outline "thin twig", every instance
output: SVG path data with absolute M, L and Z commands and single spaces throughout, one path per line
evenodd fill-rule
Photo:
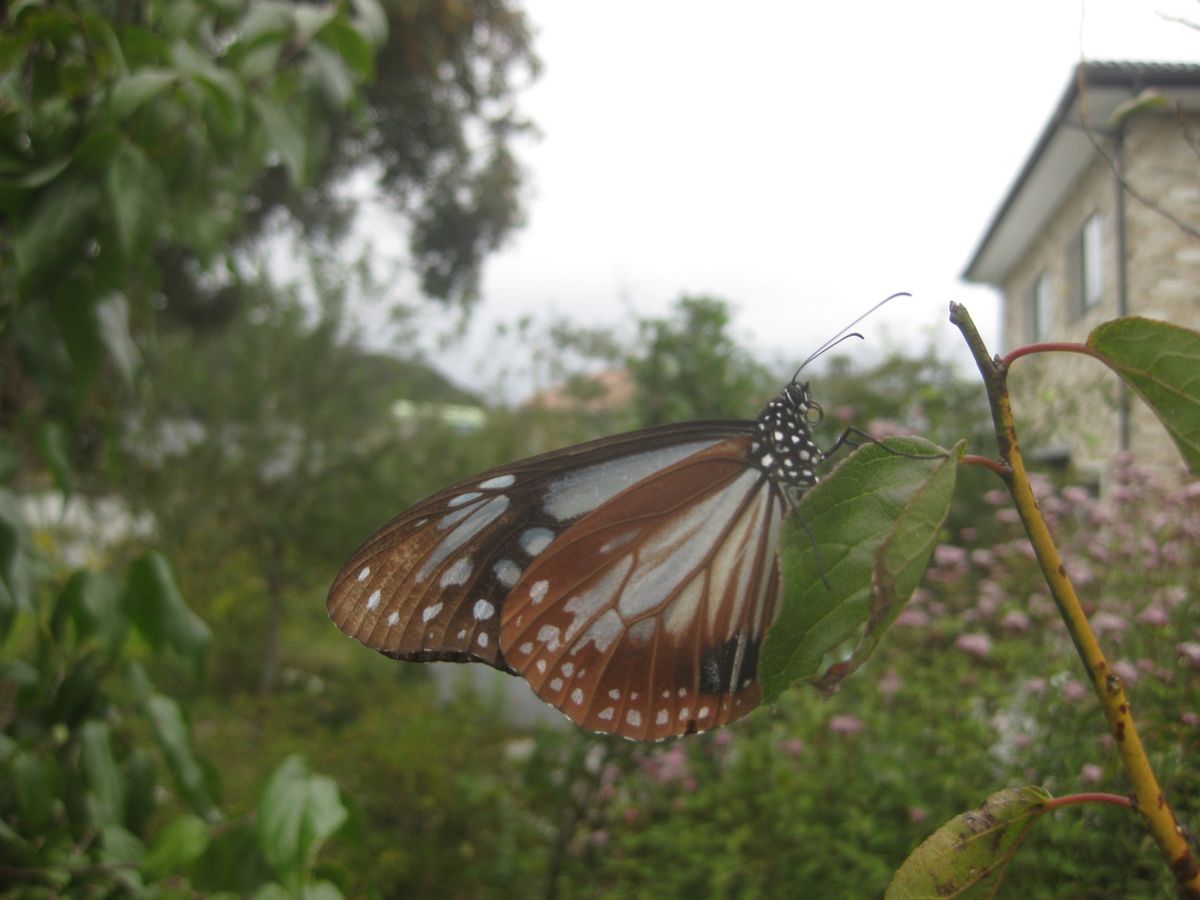
M 1006 478 L 1012 475 L 1011 469 L 1002 462 L 991 458 L 978 455 L 966 454 L 960 458 L 960 463 L 964 465 L 975 465 L 990 469 L 1002 478 Z

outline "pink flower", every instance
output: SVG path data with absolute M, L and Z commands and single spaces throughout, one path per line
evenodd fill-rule
M 982 547 L 971 552 L 970 556 L 971 562 L 982 568 L 990 568 L 995 562 L 994 554 L 989 550 Z
M 1138 615 L 1137 620 L 1142 623 L 1160 627 L 1169 624 L 1170 618 L 1168 612 L 1158 605 L 1152 605 L 1147 607 Z
M 922 627 L 928 625 L 930 620 L 928 615 L 920 610 L 909 607 L 903 610 L 896 618 L 893 622 L 893 626 Z
M 1014 632 L 1022 634 L 1028 632 L 1031 626 L 1031 621 L 1028 615 L 1019 610 L 1013 610 L 1005 614 L 1001 622 L 1002 627 Z
M 1200 714 L 1189 711 L 1181 714 L 1181 720 L 1184 724 L 1194 728 L 1200 726 Z
M 866 723 L 861 719 L 852 715 L 836 715 L 831 718 L 829 722 L 829 727 L 832 732 L 836 734 L 847 735 L 857 734 L 865 729 Z
M 792 757 L 796 757 L 802 754 L 806 748 L 805 742 L 799 738 L 789 738 L 782 743 L 782 748 L 785 753 Z
M 944 544 L 938 544 L 935 548 L 933 556 L 936 565 L 944 566 L 959 565 L 965 562 L 967 558 L 967 551 L 963 548 L 952 545 Z
M 903 685 L 903 681 L 895 669 L 889 669 L 882 678 L 878 681 L 878 688 L 880 692 L 884 697 L 891 698 L 900 691 Z
M 637 807 L 626 807 L 623 813 L 623 819 L 628 824 L 633 824 L 638 819 L 638 812 Z
M 991 639 L 984 633 L 960 634 L 955 641 L 956 648 L 977 658 L 982 659 L 990 655 L 992 647 Z
M 728 729 L 717 731 L 713 738 L 713 743 L 715 747 L 721 750 L 727 749 L 733 742 L 734 738 L 734 733 Z
M 1108 612 L 1099 612 L 1094 615 L 1091 620 L 1092 626 L 1097 633 L 1102 635 L 1108 633 L 1119 635 L 1123 633 L 1127 627 L 1127 622 L 1124 617 Z
M 1094 498 L 1090 491 L 1085 488 L 1077 486 L 1067 486 L 1062 492 L 1062 496 L 1066 501 L 1075 506 L 1089 506 L 1094 502 Z
M 1194 642 L 1181 642 L 1176 648 L 1180 656 L 1180 662 L 1192 668 L 1200 668 L 1200 643 Z
M 1112 664 L 1111 670 L 1118 676 L 1128 685 L 1135 685 L 1141 676 L 1140 672 L 1134 664 L 1127 660 L 1121 659 Z
M 1083 766 L 1080 773 L 1080 780 L 1085 784 L 1094 785 L 1100 782 L 1103 776 L 1103 771 L 1100 766 L 1090 763 Z
M 998 521 L 1004 524 L 1015 524 L 1020 521 L 1020 517 L 1015 509 L 1007 508 L 996 510 L 995 516 Z
M 1063 696 L 1067 701 L 1074 702 L 1081 700 L 1086 697 L 1088 692 L 1086 687 L 1080 682 L 1072 678 L 1067 681 L 1063 686 L 1062 691 Z
M 1025 685 L 1025 689 L 1033 696 L 1040 696 L 1045 693 L 1047 687 L 1047 683 L 1045 679 L 1040 677 L 1036 677 L 1028 680 Z
M 908 809 L 910 821 L 914 823 L 921 823 L 928 817 L 928 813 L 924 808 L 917 806 L 913 806 Z
M 972 526 L 968 526 L 960 529 L 959 536 L 964 543 L 970 543 L 976 540 L 979 534 L 978 529 Z
M 986 492 L 983 496 L 984 501 L 990 505 L 997 506 L 1003 505 L 1008 501 L 1009 497 L 1007 492 L 998 489 L 994 489 Z

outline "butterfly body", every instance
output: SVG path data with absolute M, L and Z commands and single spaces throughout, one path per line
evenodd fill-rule
M 806 385 L 792 382 L 752 421 L 711 421 L 662 426 L 581 444 L 490 470 L 439 491 L 387 524 L 358 550 L 335 580 L 328 601 L 329 616 L 348 635 L 391 658 L 419 661 L 478 661 L 524 677 L 539 696 L 584 727 L 641 740 L 657 740 L 716 727 L 748 713 L 762 697 L 756 674 L 761 643 L 777 612 L 781 585 L 778 551 L 781 522 L 816 479 L 815 469 L 825 456 L 812 440 L 810 416 L 821 414 Z

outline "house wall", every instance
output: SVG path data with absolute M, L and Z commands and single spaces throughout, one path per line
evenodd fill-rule
M 1118 316 L 1117 183 L 1109 164 L 1100 157 L 1080 178 L 1064 204 L 1004 283 L 1006 351 L 1034 340 L 1029 294 L 1042 271 L 1049 275 L 1054 308 L 1047 340 L 1082 342 L 1096 325 Z M 1124 390 L 1115 375 L 1095 361 L 1080 355 L 1056 353 L 1025 357 L 1014 365 L 1009 377 L 1023 446 L 1029 457 L 1069 455 L 1076 466 L 1100 480 L 1120 447 L 1119 408 Z M 1200 328 L 1200 241 L 1126 193 L 1125 197 L 1127 312 Z M 1144 116 L 1128 121 L 1124 149 L 1127 182 L 1141 195 L 1175 213 L 1180 219 L 1200 227 L 1200 152 L 1188 144 L 1176 117 Z M 1071 293 L 1068 245 L 1094 211 L 1103 216 L 1103 294 L 1100 302 L 1080 316 Z M 1130 449 L 1140 461 L 1157 468 L 1177 469 L 1179 458 L 1164 429 L 1145 406 L 1131 396 Z M 1200 120 L 1191 120 L 1188 126 L 1200 133 Z M 1111 155 L 1111 140 L 1103 143 Z

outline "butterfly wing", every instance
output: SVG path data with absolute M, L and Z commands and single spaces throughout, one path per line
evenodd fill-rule
M 421 661 L 479 661 L 510 672 L 499 643 L 500 615 L 510 591 L 530 564 L 573 523 L 624 490 L 687 457 L 751 430 L 751 422 L 725 421 L 662 426 L 577 445 L 493 469 L 439 491 L 389 522 L 357 551 L 334 581 L 326 604 L 330 617 L 344 632 L 369 647 L 394 658 Z
M 739 435 L 688 456 L 596 506 L 568 527 L 529 565 L 504 604 L 499 641 L 509 665 L 529 681 L 537 694 L 583 727 L 640 740 L 656 740 L 721 726 L 749 712 L 762 698 L 757 676 L 758 651 L 767 628 L 774 620 L 780 584 L 778 549 L 780 525 L 788 507 L 782 493 L 761 469 L 750 464 L 751 437 Z

